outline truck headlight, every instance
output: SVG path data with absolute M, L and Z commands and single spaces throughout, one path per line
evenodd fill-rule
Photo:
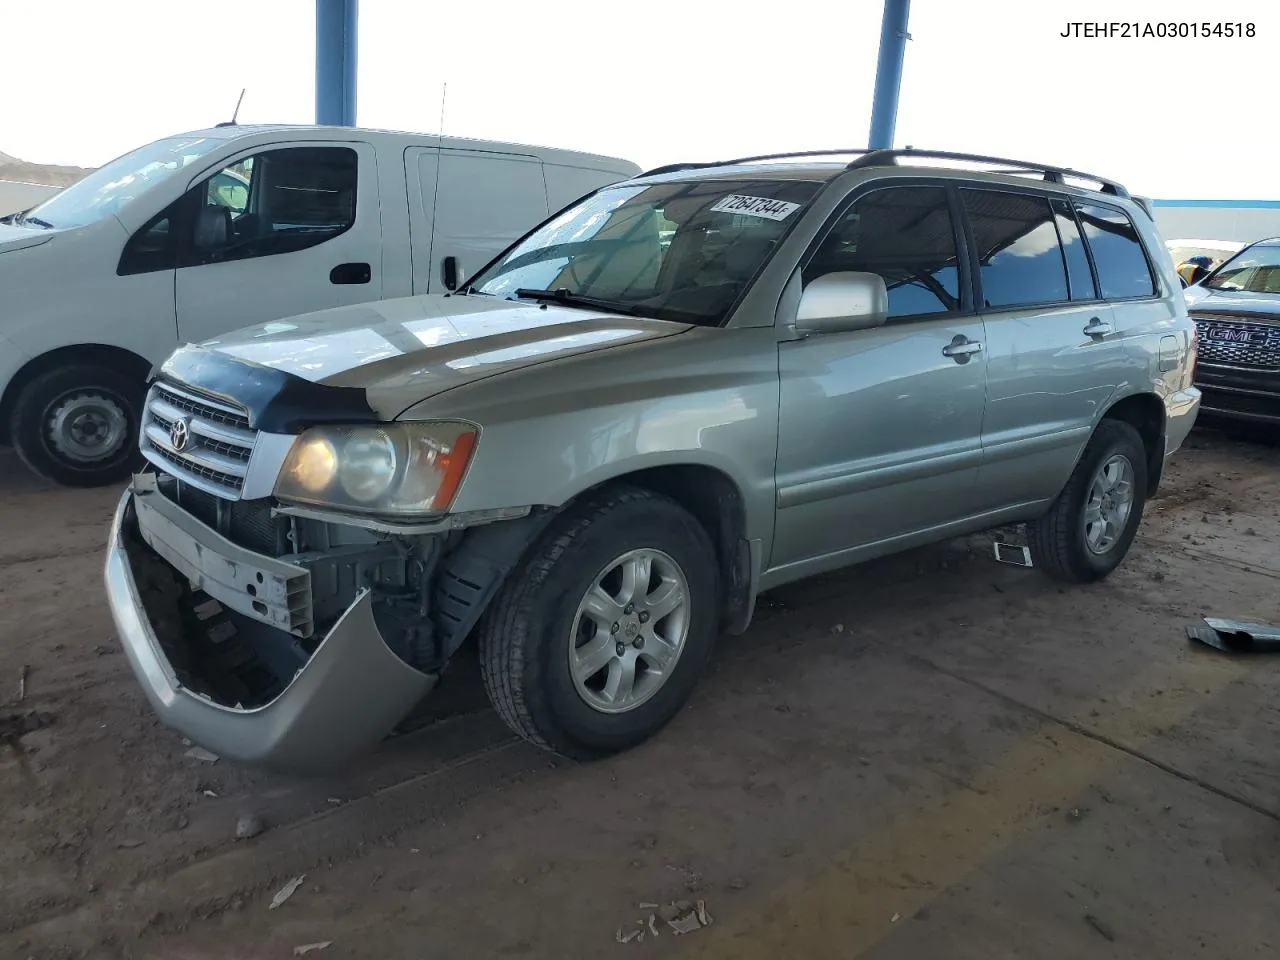
M 295 440 L 275 485 L 275 496 L 290 502 L 383 515 L 415 515 L 440 513 L 447 510 L 461 483 L 475 446 L 479 430 L 472 425 L 455 421 L 374 425 L 316 427 L 307 430 Z

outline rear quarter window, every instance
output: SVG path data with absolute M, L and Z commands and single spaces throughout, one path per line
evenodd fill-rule
M 1136 227 L 1125 213 L 1119 209 L 1093 204 L 1078 203 L 1076 207 L 1096 271 L 1100 295 L 1105 299 L 1129 299 L 1151 297 L 1157 292 L 1155 279 Z

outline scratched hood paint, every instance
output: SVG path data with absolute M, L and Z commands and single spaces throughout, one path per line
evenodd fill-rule
M 207 342 L 202 346 L 326 385 L 364 388 L 378 414 L 392 417 L 420 401 L 465 384 L 538 363 L 686 332 L 689 325 L 628 317 L 584 309 L 502 300 L 488 297 L 428 295 L 335 308 L 241 329 Z

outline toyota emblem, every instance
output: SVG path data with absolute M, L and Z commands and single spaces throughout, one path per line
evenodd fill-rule
M 189 440 L 190 433 L 189 428 L 189 420 L 185 418 L 175 420 L 171 425 L 170 432 L 170 441 L 174 450 L 180 452 L 184 450 Z

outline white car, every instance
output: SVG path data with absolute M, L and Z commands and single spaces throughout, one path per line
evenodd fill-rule
M 634 176 L 640 168 L 628 161 L 569 151 L 353 128 L 300 126 L 225 126 L 159 140 L 124 155 L 31 209 L 0 224 L 0 443 L 10 443 L 32 470 L 63 485 L 96 486 L 124 480 L 136 463 L 138 425 L 147 374 L 180 344 L 207 340 L 229 330 L 332 307 L 418 294 L 446 292 L 556 210 L 607 184 Z

